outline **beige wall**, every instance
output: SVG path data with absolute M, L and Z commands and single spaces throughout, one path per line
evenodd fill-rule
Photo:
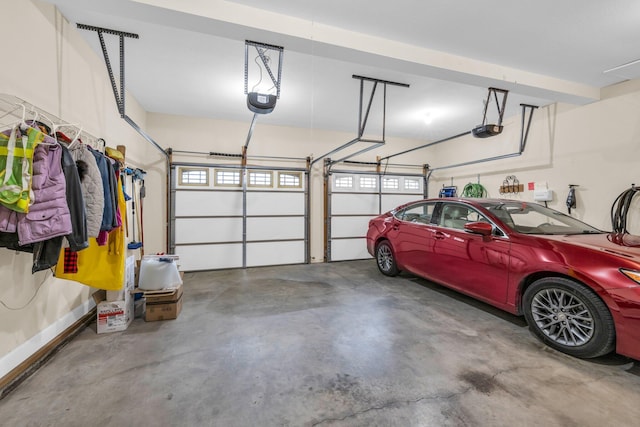
M 0 67 L 0 93 L 16 96 L 67 122 L 80 124 L 84 130 L 95 136 L 104 138 L 109 146 L 126 145 L 129 162 L 134 165 L 153 170 L 159 168 L 153 161 L 158 156 L 140 136 L 119 117 L 103 59 L 97 56 L 56 10 L 52 5 L 38 1 L 4 0 L 1 7 L 3 21 L 0 27 L 0 37 L 7 47 L 5 66 Z M 94 289 L 73 282 L 54 279 L 50 270 L 31 274 L 32 254 L 17 253 L 0 247 L 0 355 L 1 377 L 21 346 L 30 340 L 39 340 L 39 334 L 46 330 L 55 330 L 57 322 L 87 302 Z M 134 99 L 127 98 L 127 113 L 144 128 L 146 115 Z M 148 185 L 165 185 L 154 182 L 162 180 L 152 177 Z M 36 342 L 35 346 L 46 344 L 46 342 Z M 19 357 L 26 357 L 30 355 L 20 353 Z

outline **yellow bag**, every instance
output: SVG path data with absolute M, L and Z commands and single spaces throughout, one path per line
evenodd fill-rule
M 55 277 L 75 281 L 95 288 L 107 290 L 118 290 L 122 289 L 124 283 L 125 255 L 124 246 L 119 253 L 110 251 L 110 245 L 99 246 L 94 238 L 89 238 L 89 247 L 77 253 L 77 273 L 64 273 L 64 258 L 65 250 L 61 251 L 59 260 L 56 266 Z M 110 234 L 121 232 L 121 228 L 112 231 Z
M 72 280 L 95 288 L 107 290 L 119 290 L 123 288 L 124 282 L 126 252 L 125 247 L 124 227 L 122 226 L 109 232 L 108 244 L 99 247 L 95 238 L 89 238 L 89 247 L 77 252 L 77 273 L 65 273 L 65 250 L 61 251 L 55 274 L 57 278 Z M 126 212 L 126 206 L 122 186 L 118 183 L 118 201 L 120 212 L 124 216 Z

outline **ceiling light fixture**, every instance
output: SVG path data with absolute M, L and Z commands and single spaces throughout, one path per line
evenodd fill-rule
M 424 116 L 424 123 L 427 125 L 431 125 L 433 121 L 433 116 L 431 112 L 427 112 Z

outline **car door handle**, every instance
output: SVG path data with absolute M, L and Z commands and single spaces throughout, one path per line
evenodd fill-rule
M 446 236 L 443 232 L 437 231 L 434 237 L 437 239 L 441 240 L 445 238 Z
M 399 225 L 398 224 L 394 224 L 392 227 L 393 230 L 396 231 L 399 229 Z

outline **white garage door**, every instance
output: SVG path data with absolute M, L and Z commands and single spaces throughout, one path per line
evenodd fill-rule
M 302 263 L 308 262 L 307 175 L 305 170 L 285 170 L 265 168 L 256 169 L 248 168 L 246 172 L 246 182 L 243 182 L 244 171 L 238 167 L 185 164 L 173 164 L 172 169 L 173 192 L 171 246 L 174 253 L 180 255 L 181 269 L 188 271 Z
M 424 197 L 424 179 L 422 175 L 383 175 L 376 173 L 362 173 L 333 171 L 329 177 L 330 183 L 326 184 L 328 207 L 328 220 L 326 250 L 326 257 L 328 261 L 352 260 L 370 258 L 366 248 L 366 236 L 369 220 L 379 214 L 390 210 L 401 204 Z

